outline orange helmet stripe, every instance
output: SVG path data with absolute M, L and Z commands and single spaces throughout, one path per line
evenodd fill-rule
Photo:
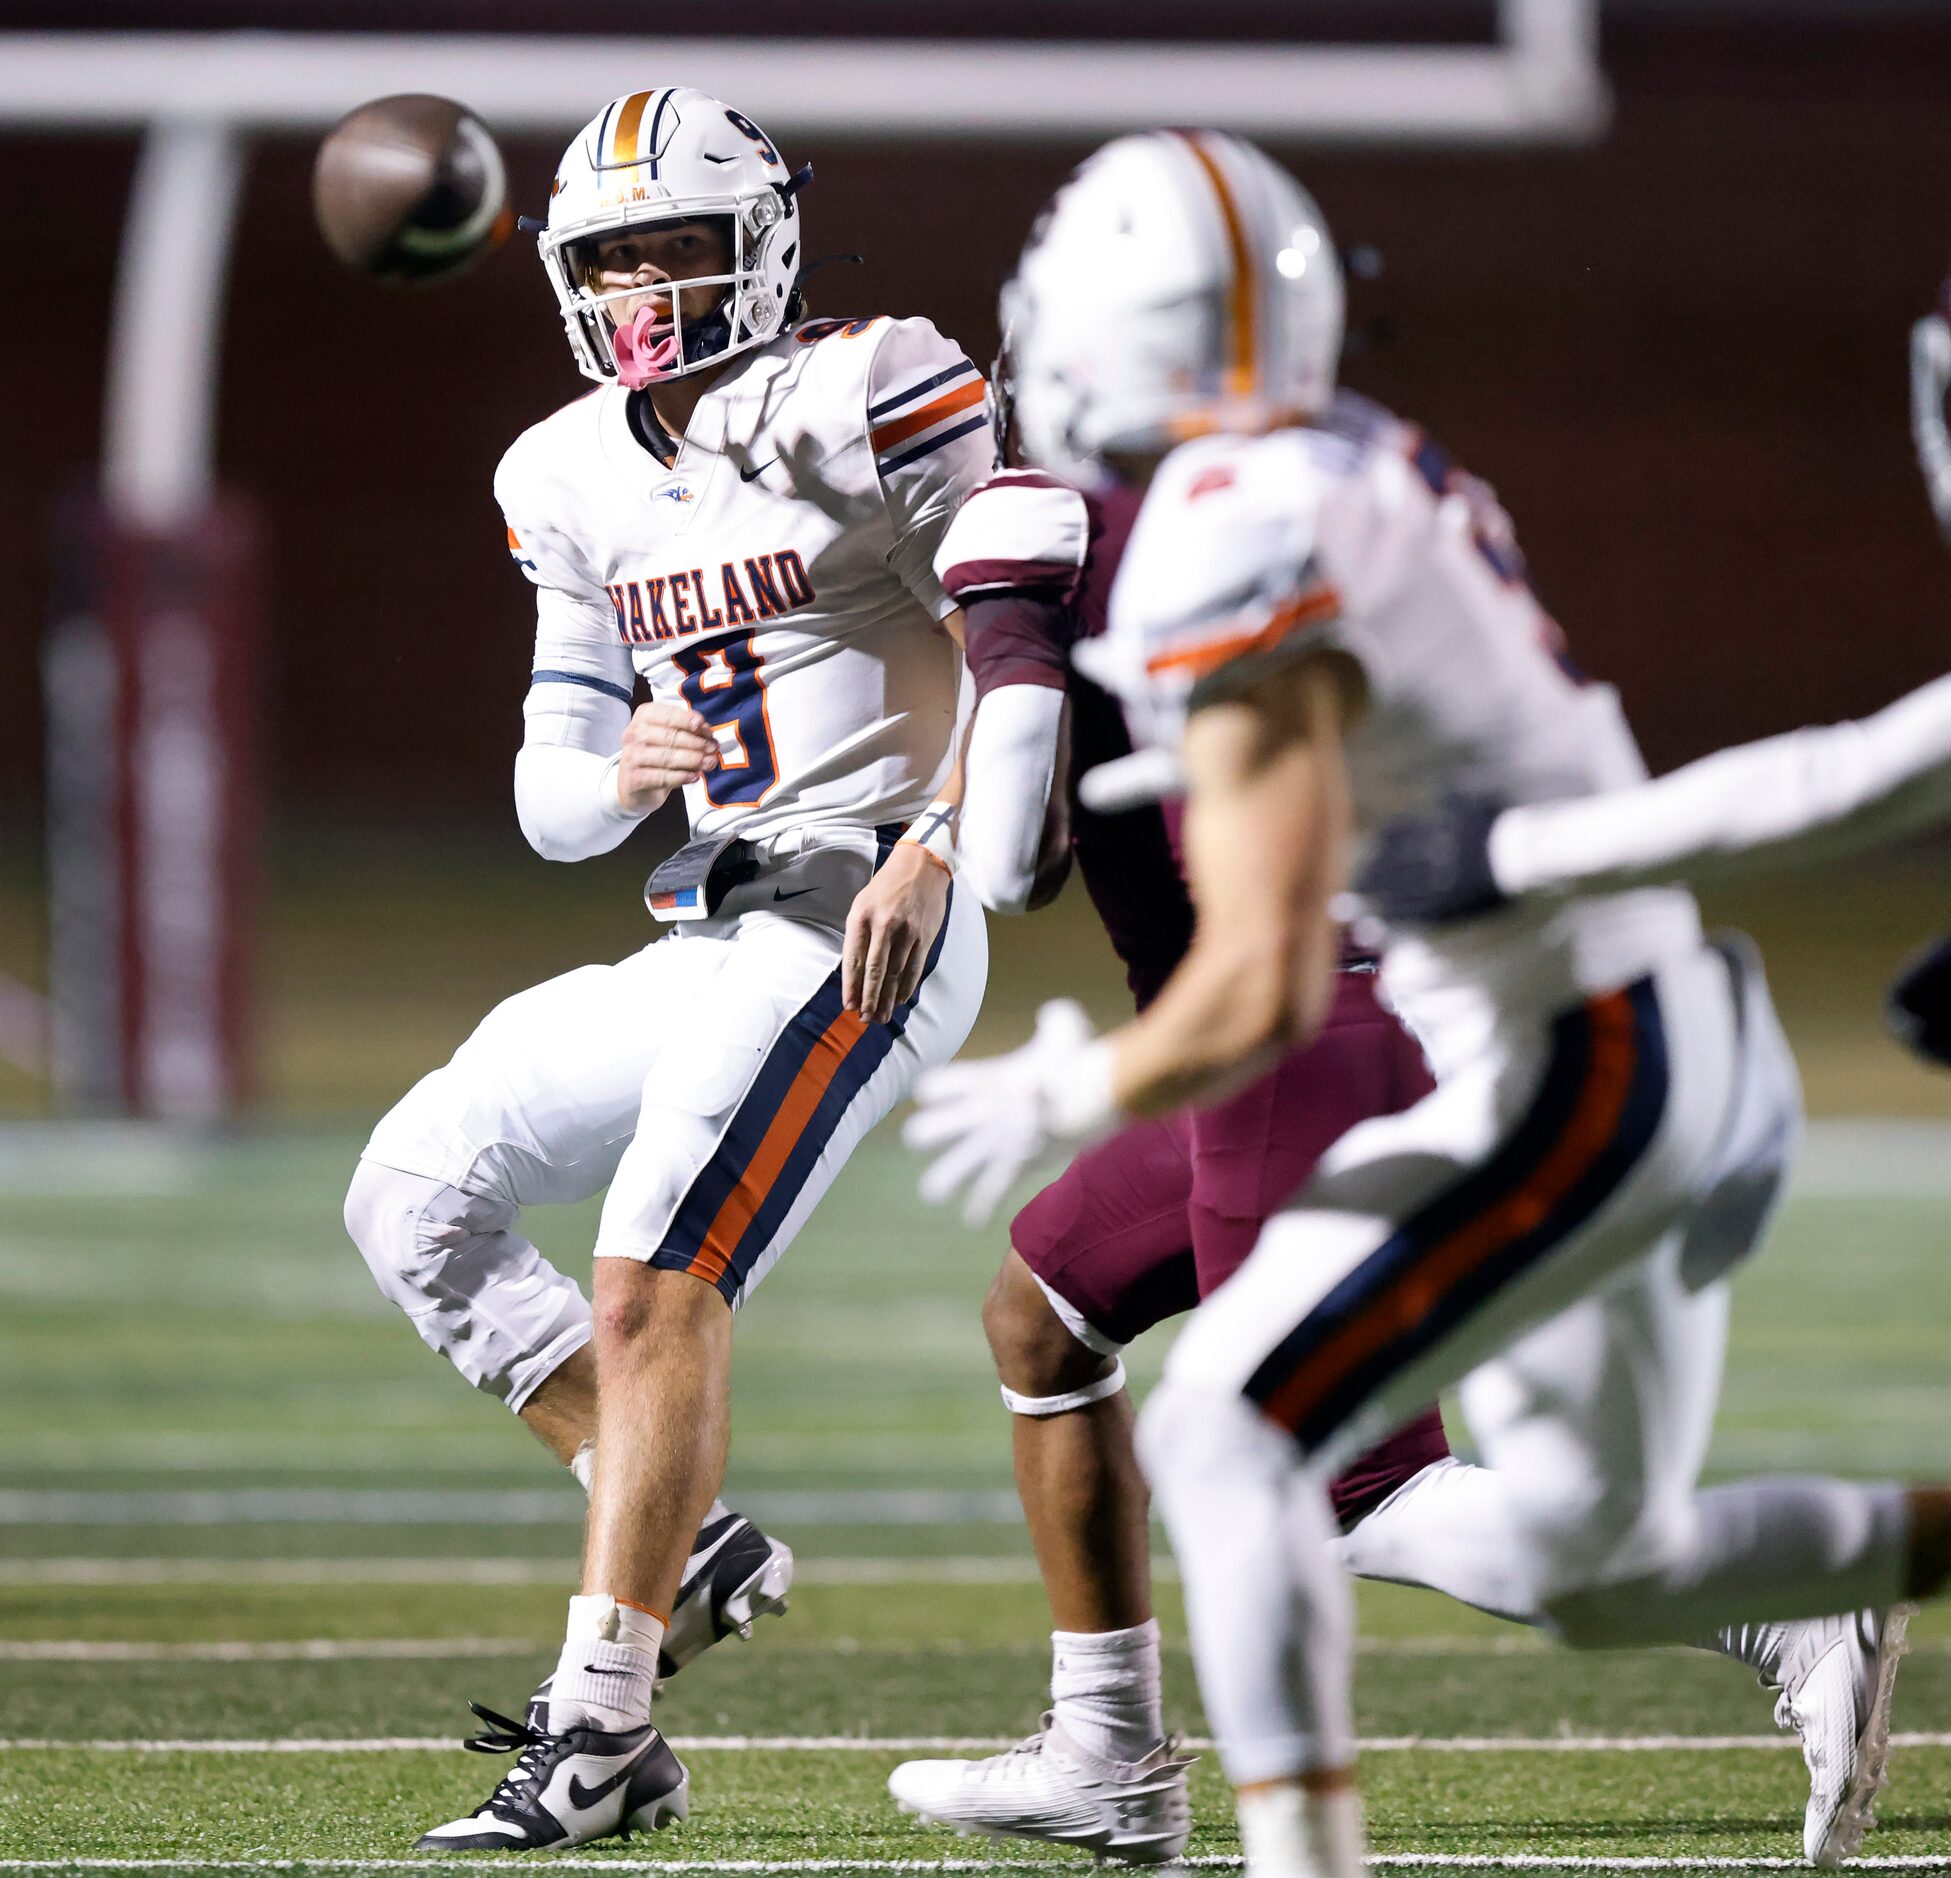
M 1232 273 L 1228 304 L 1226 390 L 1230 395 L 1248 395 L 1255 389 L 1259 374 L 1258 301 L 1251 251 L 1237 203 L 1223 169 L 1198 132 L 1177 132 L 1202 168 L 1219 203 L 1227 241 Z
M 638 161 L 638 145 L 642 121 L 653 93 L 645 90 L 628 97 L 619 112 L 612 144 L 612 162 L 620 166 Z

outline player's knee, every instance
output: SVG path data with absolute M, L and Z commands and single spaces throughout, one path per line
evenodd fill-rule
M 1007 1390 L 1027 1398 L 1055 1398 L 1072 1394 L 1108 1376 L 1116 1359 L 1084 1346 L 1058 1315 L 1020 1255 L 1012 1250 L 1006 1257 L 984 1300 L 982 1319 L 1000 1382 Z
M 1235 1391 L 1168 1376 L 1153 1391 L 1138 1419 L 1136 1447 L 1143 1472 L 1160 1498 L 1169 1498 L 1176 1485 L 1216 1480 L 1241 1467 L 1285 1471 L 1296 1465 L 1298 1458 L 1291 1443 L 1264 1418 L 1253 1405 Z
M 419 1226 L 425 1205 L 438 1183 L 363 1159 L 357 1163 L 345 1197 L 343 1217 L 348 1232 L 382 1293 L 395 1303 L 410 1310 L 422 1301 L 422 1292 L 414 1280 Z
M 659 1348 L 688 1342 L 707 1326 L 727 1317 L 731 1308 L 715 1284 L 692 1273 L 661 1269 L 631 1257 L 598 1257 L 593 1307 L 594 1335 L 603 1359 L 635 1357 L 653 1361 Z
M 515 1217 L 515 1209 L 492 1197 L 470 1194 L 432 1177 L 413 1174 L 363 1158 L 357 1165 L 344 1204 L 345 1225 L 383 1293 L 410 1313 L 425 1309 L 432 1301 L 450 1294 L 471 1294 L 491 1280 L 492 1242 Z

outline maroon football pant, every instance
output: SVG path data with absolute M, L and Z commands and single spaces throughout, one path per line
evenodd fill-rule
M 1108 1344 L 1126 1344 L 1159 1322 L 1190 1309 L 1246 1262 L 1266 1218 L 1303 1186 L 1328 1146 L 1360 1121 L 1409 1107 L 1433 1086 L 1417 1045 L 1378 1001 L 1373 973 L 1346 969 L 1337 976 L 1332 1012 L 1320 1035 L 1244 1091 L 1214 1108 L 1136 1124 L 1080 1156 L 1016 1216 L 1011 1235 L 1014 1248 L 1035 1276 Z M 1352 1464 L 1333 1484 L 1330 1497 L 1344 1529 L 1427 1465 L 1450 1452 L 1434 1406 Z

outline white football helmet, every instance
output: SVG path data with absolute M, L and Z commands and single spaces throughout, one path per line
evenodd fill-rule
M 811 177 L 810 168 L 791 174 L 775 147 L 751 120 L 705 93 L 684 86 L 638 91 L 614 100 L 576 136 L 561 159 L 538 244 L 579 370 L 600 383 L 675 378 L 773 339 L 792 318 L 802 258 L 797 193 Z M 624 335 L 625 370 L 619 373 L 618 332 L 608 305 L 642 289 L 600 293 L 589 285 L 589 242 L 624 230 L 709 218 L 726 222 L 732 257 L 730 272 L 683 283 L 724 289 L 710 316 L 686 322 L 673 304 L 674 326 L 651 347 L 640 333 Z
M 1338 254 L 1315 202 L 1290 175 L 1251 143 L 1219 132 L 1164 130 L 1117 138 L 1086 160 L 1042 212 L 1002 298 L 1009 416 L 1026 459 L 1072 479 L 1099 477 L 1106 451 L 1154 452 L 1208 432 L 1251 433 L 1297 422 L 1325 408 L 1333 394 L 1344 324 L 1344 288 Z

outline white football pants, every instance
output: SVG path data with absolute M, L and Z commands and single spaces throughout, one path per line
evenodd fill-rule
M 1704 948 L 1632 986 L 1553 1017 L 1505 1024 L 1492 1047 L 1407 1113 L 1366 1122 L 1338 1143 L 1295 1205 L 1269 1223 L 1250 1262 L 1195 1313 L 1141 1419 L 1140 1450 L 1181 1565 L 1200 1684 L 1230 1778 L 1243 1783 L 1345 1764 L 1353 1753 L 1349 1594 L 1330 1552 L 1324 1483 L 1341 1464 L 1444 1389 L 1460 1382 L 1462 1411 L 1499 1490 L 1475 1538 L 1458 1521 L 1459 1571 L 1487 1608 L 1534 1612 L 1575 1645 L 1693 1641 L 1725 1624 L 1887 1605 L 1899 1590 L 1906 1518 L 1900 1491 L 1820 1481 L 1751 1482 L 1703 1493 L 1695 1489 L 1718 1391 L 1726 1324 L 1725 1270 L 1758 1238 L 1787 1169 L 1800 1109 L 1792 1066 L 1757 973 Z
M 860 1139 L 907 1093 L 919 1072 L 953 1057 L 973 1024 L 987 976 L 986 937 L 975 896 L 956 891 L 918 996 L 887 1025 L 867 1025 L 840 1007 L 838 970 L 847 908 L 869 874 L 865 858 L 823 849 L 731 894 L 714 918 L 685 923 L 616 965 L 589 965 L 516 995 L 495 1008 L 446 1065 L 422 1079 L 376 1127 L 347 1196 L 346 1223 L 382 1290 L 406 1312 L 420 1336 L 476 1385 L 517 1408 L 590 1334 L 589 1307 L 577 1285 L 516 1231 L 523 1207 L 580 1200 L 608 1187 L 595 1252 L 694 1273 L 739 1305 L 785 1251 Z

